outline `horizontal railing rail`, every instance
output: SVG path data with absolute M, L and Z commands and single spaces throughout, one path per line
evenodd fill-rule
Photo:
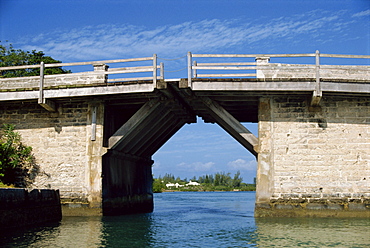
M 196 58 L 204 57 L 213 58 L 246 58 L 267 57 L 271 57 L 269 58 L 276 57 L 285 57 L 287 58 L 292 57 L 290 58 L 297 57 L 315 57 L 317 53 L 304 53 L 300 54 L 191 54 L 191 57 Z M 333 54 L 327 54 L 319 53 L 320 58 L 321 57 L 342 58 L 359 58 L 370 59 L 370 55 L 353 55 Z
M 0 67 L 0 71 L 41 68 L 40 69 L 40 77 L 50 78 L 71 75 L 71 76 L 78 75 L 106 75 L 125 74 L 132 73 L 130 74 L 140 73 L 151 72 L 151 76 L 141 77 L 111 78 L 107 77 L 106 82 L 132 81 L 145 80 L 153 80 L 154 83 L 158 79 L 164 79 L 163 71 L 163 63 L 157 64 L 157 55 L 155 54 L 151 57 L 134 58 L 126 59 L 105 60 L 97 61 L 81 62 L 63 63 L 59 63 L 31 65 L 27 65 L 4 67 Z M 95 71 L 87 71 L 74 73 L 60 74 L 45 75 L 41 74 L 44 70 L 42 68 L 68 67 L 75 66 L 85 66 L 90 65 L 94 66 L 94 70 Z M 111 68 L 109 68 L 110 64 L 122 63 L 135 62 L 141 62 L 144 61 L 152 61 L 152 65 Z M 103 66 L 103 70 L 97 70 L 95 67 L 95 66 L 99 65 Z M 35 75 L 30 77 L 21 77 L 24 78 L 35 78 Z M 0 80 L 5 79 L 0 76 Z M 156 72 L 159 70 L 159 74 Z
M 266 71 L 275 76 L 272 72 L 290 71 L 293 75 L 293 70 L 300 71 L 301 74 L 297 73 L 298 76 L 303 75 L 302 71 L 309 70 L 314 73 L 314 77 L 318 83 L 320 79 L 320 71 L 328 74 L 328 70 L 343 71 L 349 71 L 353 70 L 360 71 L 369 71 L 370 69 L 369 65 L 326 65 L 320 64 L 320 59 L 325 58 L 363 59 L 370 59 L 370 55 L 351 55 L 329 54 L 321 54 L 318 50 L 314 53 L 288 54 L 193 54 L 188 51 L 188 83 L 191 88 L 191 80 L 199 78 L 244 78 L 248 77 L 255 78 L 255 77 L 260 78 L 262 74 L 261 72 Z M 315 61 L 311 64 L 297 64 L 275 63 L 270 63 L 270 58 L 304 58 L 307 57 L 314 57 Z M 254 58 L 255 62 L 240 61 L 238 62 L 229 60 L 236 59 L 251 59 Z M 201 62 L 193 60 L 195 58 L 200 58 L 200 60 L 206 60 L 205 62 Z M 209 73 L 199 73 L 200 70 L 207 70 Z M 217 58 L 217 62 L 209 62 Z M 220 59 L 224 59 L 224 62 L 220 61 Z M 286 74 L 286 77 L 291 76 Z M 224 71 L 221 74 L 220 71 Z
M 131 82 L 147 80 L 153 82 L 155 88 L 158 79 L 164 79 L 163 70 L 163 63 L 157 64 L 157 55 L 155 54 L 151 57 L 126 59 L 110 60 L 83 62 L 45 64 L 42 62 L 38 65 L 27 65 L 8 67 L 0 67 L 0 72 L 9 70 L 30 69 L 39 68 L 40 70 L 39 76 L 8 78 L 0 78 L 0 86 L 4 87 L 8 90 L 13 90 L 38 89 L 38 103 L 49 111 L 56 111 L 55 103 L 44 96 L 44 90 L 53 87 L 67 87 L 68 85 L 89 86 L 89 85 L 106 84 L 114 82 L 120 82 L 131 81 Z M 94 71 L 89 71 L 72 73 L 45 75 L 45 68 L 77 66 L 84 66 L 86 65 L 91 65 L 94 67 Z M 150 65 L 145 65 L 125 67 L 109 68 L 110 64 L 119 63 L 125 63 L 132 62 L 139 63 L 137 62 L 149 61 Z M 119 78 L 121 77 L 108 78 L 109 75 L 126 75 L 130 73 L 134 74 L 134 77 Z M 147 76 L 136 76 L 142 73 L 151 73 Z M 159 69 L 161 74 L 156 73 Z
M 328 54 L 313 53 L 299 54 L 192 54 L 190 52 L 188 57 L 190 61 L 189 64 L 191 66 L 190 70 L 194 71 L 199 70 L 248 70 L 265 69 L 269 69 L 275 65 L 276 66 L 278 65 L 270 63 L 267 65 L 258 65 L 257 62 L 235 62 L 199 63 L 196 61 L 191 62 L 192 58 L 256 58 L 286 58 L 309 57 L 314 57 L 318 56 L 321 58 L 325 57 L 330 58 L 343 58 L 370 59 L 370 55 L 350 55 Z M 326 65 L 321 65 L 328 69 L 348 69 L 340 65 L 336 66 Z M 313 68 L 317 65 L 314 64 L 302 65 L 299 66 L 305 66 Z M 204 75 L 195 73 L 194 78 L 203 76 Z M 286 69 L 296 69 L 302 67 L 295 67 L 291 66 Z M 218 74 L 205 74 L 208 76 L 220 75 Z M 368 70 L 366 67 L 361 70 Z M 227 76 L 230 74 L 225 74 L 223 75 Z M 279 68 L 284 70 L 284 67 Z M 348 66 L 349 69 L 352 66 Z

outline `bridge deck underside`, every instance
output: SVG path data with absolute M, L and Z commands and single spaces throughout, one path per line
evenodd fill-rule
M 181 105 L 171 100 L 164 101 L 159 98 L 150 100 L 141 106 L 139 105 L 134 108 L 130 109 L 123 104 L 121 105 L 108 107 L 109 111 L 108 110 L 106 122 L 111 118 L 115 120 L 110 127 L 105 130 L 110 133 L 115 132 L 111 135 L 105 135 L 108 139 L 107 144 L 110 149 L 117 150 L 140 157 L 149 158 L 176 132 L 186 123 L 195 122 L 195 116 L 192 115 L 183 110 Z M 121 117 L 116 119 L 115 116 Z

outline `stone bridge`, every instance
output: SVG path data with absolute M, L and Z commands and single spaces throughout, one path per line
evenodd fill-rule
M 152 176 L 152 155 L 185 124 L 196 122 L 196 116 L 202 117 L 205 122 L 218 124 L 255 156 L 258 162 L 255 216 L 370 216 L 370 68 L 368 55 L 336 55 L 315 53 L 310 54 L 188 54 L 187 77 L 176 79 L 165 79 L 163 63 L 158 64 L 157 56 L 143 58 L 11 67 L 2 67 L 0 71 L 21 69 L 40 68 L 40 77 L 0 78 L 0 123 L 14 124 L 26 144 L 32 146 L 34 154 L 41 169 L 35 180 L 35 187 L 60 189 L 64 215 L 113 215 L 153 211 Z M 78 71 L 84 66 L 93 66 L 94 70 L 57 75 L 43 75 L 44 67 L 76 66 Z M 243 122 L 258 123 L 258 138 L 243 126 Z M 279 59 L 313 60 L 311 64 L 295 63 L 271 63 Z M 324 64 L 319 61 L 332 58 L 335 63 L 350 60 L 352 65 Z M 126 78 L 118 78 L 123 75 L 134 75 Z

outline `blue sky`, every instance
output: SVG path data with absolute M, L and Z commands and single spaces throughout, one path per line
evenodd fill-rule
M 346 54 L 370 54 L 370 0 L 327 0 L 323 1 L 311 0 L 237 0 L 233 1 L 171 0 L 142 1 L 102 0 L 0 0 L 0 41 L 7 41 L 16 47 L 26 50 L 41 50 L 53 58 L 67 62 L 143 57 L 150 56 L 155 53 L 162 58 L 174 58 L 184 56 L 189 51 L 196 53 L 311 53 L 318 49 L 323 53 Z M 167 173 L 171 173 L 182 178 L 210 174 L 221 171 L 234 173 L 240 169 L 245 182 L 253 182 L 256 172 L 256 162 L 253 156 L 215 124 L 205 124 L 199 119 L 197 124 L 186 125 L 153 156 L 155 163 L 153 169 L 155 177 Z M 174 61 L 163 61 L 167 69 L 174 70 L 187 66 L 185 59 Z M 186 70 L 173 73 L 166 73 L 166 77 L 186 77 Z M 247 125 L 257 136 L 257 125 Z

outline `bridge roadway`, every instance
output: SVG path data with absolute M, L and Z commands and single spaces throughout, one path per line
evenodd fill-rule
M 365 140 L 363 151 L 357 144 L 362 162 L 358 173 L 366 172 L 370 163 L 369 131 L 370 117 L 370 66 L 354 66 L 344 69 L 338 67 L 322 70 L 320 76 L 314 68 L 301 68 L 301 65 L 285 65 L 289 70 L 282 70 L 281 65 L 267 66 L 269 58 L 261 57 L 256 63 L 266 67 L 256 70 L 256 78 L 244 78 L 199 77 L 191 70 L 202 69 L 202 65 L 189 65 L 190 74 L 189 78 L 173 79 L 156 78 L 156 69 L 152 80 L 145 79 L 108 82 L 106 74 L 108 68 L 101 64 L 94 65 L 95 73 L 82 73 L 11 79 L 0 78 L 1 122 L 15 123 L 34 148 L 38 146 L 33 140 L 29 128 L 37 117 L 31 114 L 31 110 L 25 115 L 15 109 L 24 106 L 38 105 L 43 107 L 50 118 L 60 118 L 59 123 L 63 122 L 65 107 L 75 104 L 77 109 L 82 103 L 87 103 L 86 120 L 84 124 L 89 136 L 88 160 L 81 168 L 80 179 L 90 175 L 90 179 L 80 185 L 80 189 L 73 193 L 72 185 L 65 185 L 52 178 L 42 183 L 36 179 L 36 185 L 56 187 L 61 189 L 61 194 L 65 204 L 65 213 L 69 214 L 77 203 L 90 208 L 103 209 L 103 214 L 110 215 L 134 212 L 150 212 L 153 208 L 151 188 L 151 157 L 163 144 L 185 124 L 196 122 L 196 116 L 202 117 L 205 122 L 218 124 L 258 159 L 256 216 L 274 215 L 293 216 L 298 214 L 291 209 L 304 209 L 301 215 L 311 215 L 315 207 L 306 207 L 321 201 L 329 201 L 324 195 L 338 195 L 342 198 L 352 192 L 345 202 L 329 204 L 333 210 L 348 210 L 350 201 L 354 202 L 353 191 L 360 195 L 359 206 L 352 209 L 360 209 L 360 216 L 369 216 L 370 200 L 369 176 L 365 177 L 367 183 L 338 190 L 341 178 L 334 179 L 337 188 L 322 186 L 328 190 L 320 193 L 313 187 L 300 185 L 298 191 L 289 186 L 277 186 L 277 182 L 283 180 L 283 176 L 278 177 L 280 165 L 276 156 L 271 155 L 276 147 L 285 146 L 288 154 L 288 140 L 275 143 L 273 129 L 277 132 L 279 119 L 284 113 L 277 114 L 280 108 L 288 107 L 289 117 L 288 122 L 318 123 L 315 128 L 322 127 L 322 119 L 327 124 L 328 111 L 338 111 L 335 107 L 341 106 L 338 102 L 355 102 L 356 106 L 363 106 L 363 111 L 356 116 L 364 118 L 353 122 L 362 124 L 361 129 L 356 130 Z M 46 150 L 36 148 L 36 158 L 40 157 L 41 164 L 47 172 L 53 166 L 60 165 L 64 161 L 54 161 L 49 166 L 42 161 L 45 156 L 50 156 L 53 150 L 46 146 Z M 259 123 L 259 139 L 243 126 L 241 122 Z M 291 171 L 280 172 L 286 175 L 290 174 L 296 187 L 304 177 L 297 176 Z M 295 167 L 302 167 L 307 173 L 316 168 L 307 169 L 307 160 L 303 166 L 284 158 L 285 163 L 293 163 Z M 313 205 L 319 210 L 331 208 L 326 204 L 320 206 Z M 296 141 L 289 145 L 307 145 L 307 140 L 300 144 Z M 352 216 L 355 211 L 346 212 L 340 216 Z M 312 126 L 305 131 L 306 136 L 310 136 L 307 130 L 313 130 Z M 292 132 L 295 126 L 291 126 L 288 132 Z M 58 145 L 59 141 L 56 137 L 53 141 Z M 315 198 L 317 202 L 310 202 L 310 198 Z M 316 188 L 318 181 L 312 179 Z M 27 119 L 25 123 L 16 119 L 23 119 Z M 348 124 L 344 118 L 341 124 Z M 291 197 L 297 198 L 292 204 Z M 306 117 L 310 120 L 298 120 Z M 351 149 L 350 145 L 343 148 Z M 6 114 L 13 111 L 13 115 Z

